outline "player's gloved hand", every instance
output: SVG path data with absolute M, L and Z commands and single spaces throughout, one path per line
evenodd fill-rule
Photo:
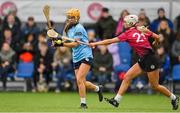
M 156 46 L 159 45 L 160 41 L 159 40 L 161 39 L 157 38 L 159 39 L 155 39 L 152 44 L 152 45 Z
M 149 31 L 147 28 L 148 27 L 143 26 L 139 26 L 136 28 L 144 34 Z
M 89 43 L 89 46 L 94 49 L 96 46 L 96 44 L 94 43 Z
M 52 46 L 57 47 L 63 46 L 63 43 L 62 38 L 52 38 Z

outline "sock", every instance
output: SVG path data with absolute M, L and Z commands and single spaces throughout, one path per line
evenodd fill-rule
M 175 100 L 176 98 L 176 97 L 172 92 L 170 96 L 171 100 Z
M 98 92 L 99 90 L 99 86 L 95 86 L 96 88 L 95 87 L 95 92 Z
M 119 103 L 122 97 L 121 95 L 117 94 L 114 99 Z
M 86 103 L 86 98 L 80 98 L 81 103 L 87 104 Z

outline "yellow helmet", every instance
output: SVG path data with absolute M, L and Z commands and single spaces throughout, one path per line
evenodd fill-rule
M 78 21 L 80 18 L 80 10 L 76 8 L 73 8 L 69 9 L 66 13 L 66 15 L 72 17 L 76 17 L 74 18 Z

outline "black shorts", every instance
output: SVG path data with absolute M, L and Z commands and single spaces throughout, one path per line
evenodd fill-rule
M 87 64 L 91 66 L 93 66 L 93 58 L 89 57 L 87 58 L 85 58 L 79 61 L 80 62 L 73 63 L 73 66 L 74 70 L 77 69 L 79 69 L 80 65 L 83 63 Z
M 153 52 L 155 51 L 149 50 L 149 52 L 145 55 L 143 56 L 145 57 L 141 57 L 138 59 L 138 63 L 143 71 L 148 72 L 154 71 L 155 70 L 159 68 L 160 68 L 160 60 L 158 56 Z

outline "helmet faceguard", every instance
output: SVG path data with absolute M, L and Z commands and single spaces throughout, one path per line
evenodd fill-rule
M 74 23 L 78 23 L 80 18 L 80 10 L 76 8 L 72 8 L 70 9 L 66 12 L 67 20 L 67 21 L 71 23 L 72 22 Z
M 138 16 L 134 15 L 127 15 L 129 16 L 125 16 L 124 21 L 125 24 L 128 28 L 131 27 L 135 26 L 136 23 L 138 23 Z
M 67 33 L 68 30 L 73 26 L 79 23 L 80 15 L 80 10 L 76 8 L 73 8 L 69 9 L 66 13 L 66 19 L 67 17 L 66 22 L 64 29 L 65 32 Z

